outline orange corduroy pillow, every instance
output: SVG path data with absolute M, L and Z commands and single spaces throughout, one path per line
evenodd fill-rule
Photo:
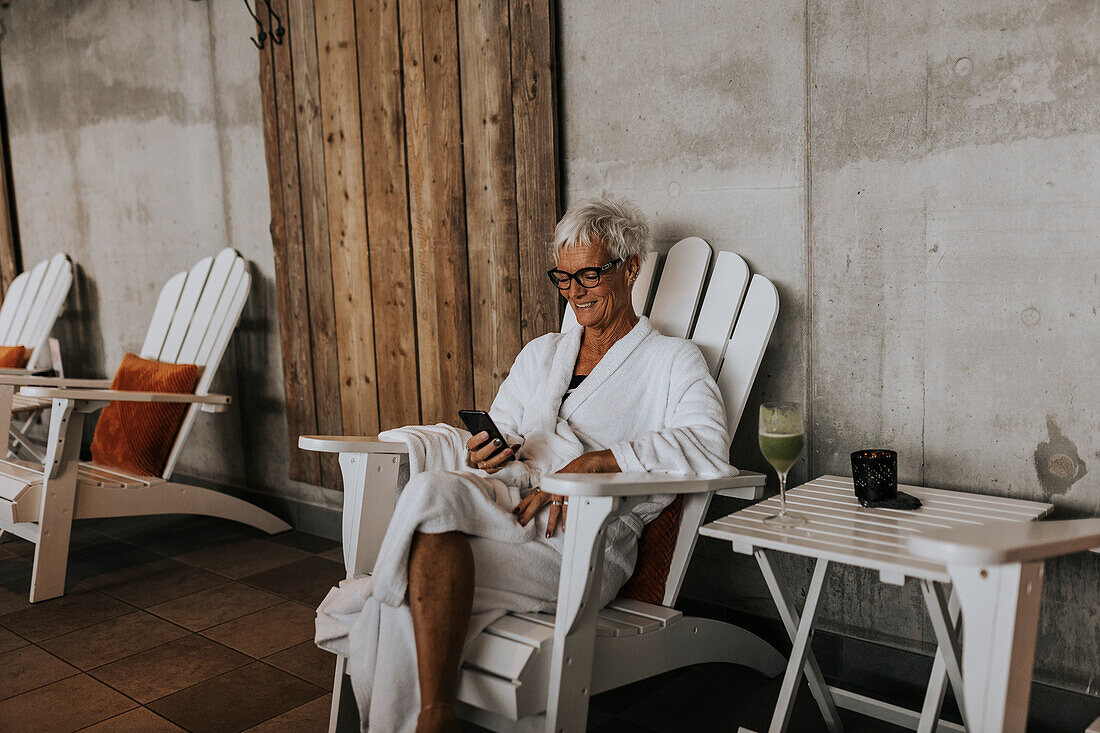
M 16 346 L 0 346 L 0 368 L 22 368 L 26 366 L 28 356 L 26 352 L 26 347 L 22 345 Z
M 91 447 L 93 462 L 141 475 L 156 476 L 163 472 L 188 405 L 181 403 L 112 402 L 103 409 L 96 427 Z M 175 364 L 143 359 L 135 354 L 125 354 L 111 385 L 113 390 L 177 393 L 193 393 L 199 375 L 199 366 L 192 364 Z
M 672 503 L 664 509 L 660 515 L 644 528 L 638 547 L 638 556 L 633 575 L 621 589 L 619 597 L 637 600 L 655 604 L 662 604 L 667 580 L 678 534 L 682 511 L 682 497 L 678 494 Z

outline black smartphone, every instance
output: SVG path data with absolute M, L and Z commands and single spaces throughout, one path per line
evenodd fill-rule
M 479 410 L 459 410 L 459 416 L 471 434 L 475 435 L 481 432 L 487 432 L 489 436 L 490 441 L 497 439 L 501 441 L 499 450 L 494 452 L 494 454 L 508 447 L 507 442 L 495 424 L 488 412 Z

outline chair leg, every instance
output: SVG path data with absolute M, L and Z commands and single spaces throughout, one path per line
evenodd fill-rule
M 347 658 L 343 655 L 337 655 L 329 723 L 329 733 L 352 733 L 360 730 L 360 723 L 358 710 L 351 684 L 351 678 L 346 674 Z
M 46 477 L 43 485 L 38 526 L 39 532 L 34 555 L 30 592 L 30 599 L 32 603 L 60 596 L 64 593 L 71 526 L 76 493 L 80 446 L 84 414 L 74 411 L 69 400 L 55 400 L 51 422 L 46 467 Z

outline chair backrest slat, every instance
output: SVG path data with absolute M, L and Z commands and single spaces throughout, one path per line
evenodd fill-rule
M 632 303 L 635 313 L 641 315 L 648 315 L 651 298 L 659 256 L 656 252 L 649 252 L 641 265 L 638 277 L 632 289 Z
M 753 275 L 718 371 L 717 382 L 726 407 L 727 423 L 732 438 L 737 429 L 775 324 L 779 309 L 778 293 L 773 283 L 762 275 Z M 681 514 L 681 523 L 666 582 L 663 603 L 668 606 L 674 605 L 686 574 L 686 569 L 698 537 L 698 530 L 713 495 L 708 493 L 685 496 Z
M 194 309 L 195 319 L 204 324 L 189 332 L 179 354 L 178 363 L 196 363 L 203 367 L 195 392 L 199 394 L 207 394 L 241 315 L 250 289 L 250 277 L 244 260 L 234 250 L 226 248 L 218 255 L 207 279 L 207 284 Z M 187 411 L 165 466 L 163 478 L 170 479 L 200 409 L 198 405 L 191 405 Z M 201 331 L 202 339 L 191 336 Z
M 176 363 L 183 342 L 199 301 L 213 262 L 212 256 L 202 259 L 189 271 L 162 345 L 158 357 L 160 361 Z
M 661 334 L 685 338 L 689 336 L 711 257 L 711 247 L 701 238 L 689 237 L 675 244 L 668 253 L 649 315 L 652 324 Z
M 749 282 L 749 269 L 743 258 L 733 252 L 718 252 L 710 279 L 711 287 L 707 288 L 691 339 L 700 349 L 713 375 L 717 375 L 722 356 L 732 332 L 737 314 Z
M 9 287 L 0 310 L 0 345 L 7 346 L 17 345 L 11 337 L 10 332 L 14 330 L 19 330 L 15 326 L 15 315 L 24 296 L 30 276 L 30 272 L 23 272 L 14 279 Z
M 197 360 L 202 345 L 210 329 L 217 330 L 220 325 L 213 321 L 216 309 L 223 296 L 228 278 L 236 261 L 241 259 L 233 250 L 226 248 L 215 257 L 190 322 L 187 326 L 186 335 L 175 359 L 176 363 L 204 363 Z
M 72 264 L 67 255 L 60 253 L 49 260 L 49 264 L 17 341 L 26 347 L 30 353 L 27 363 L 28 367 L 35 369 L 48 367 L 52 361 L 49 354 L 48 341 L 51 330 L 64 305 L 73 279 Z
M 158 299 L 140 355 L 144 359 L 159 360 L 162 347 L 188 276 L 187 271 L 178 273 L 170 278 L 162 289 Z
M 22 331 L 37 297 L 50 262 L 45 260 L 36 265 L 31 271 L 24 291 L 20 299 L 19 305 L 13 318 L 13 323 L 8 335 L 11 345 L 18 345 Z

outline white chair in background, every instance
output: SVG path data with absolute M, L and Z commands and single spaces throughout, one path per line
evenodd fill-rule
M 946 564 L 959 602 L 965 643 L 962 661 L 962 682 L 969 726 L 980 733 L 1022 733 L 1026 730 L 1045 560 L 1090 549 L 1100 549 L 1100 518 L 1078 520 L 988 525 L 973 529 L 938 530 L 908 539 L 910 551 Z
M 544 489 L 577 497 L 570 506 L 556 614 L 510 614 L 493 623 L 473 642 L 464 659 L 458 693 L 460 716 L 493 730 L 584 731 L 590 696 L 683 666 L 716 661 L 745 664 L 772 678 L 783 670 L 786 660 L 763 640 L 739 627 L 706 618 L 686 618 L 674 607 L 705 513 L 714 492 L 750 500 L 762 497 L 765 476 L 746 471 L 731 479 L 653 474 L 558 475 L 544 478 Z M 705 287 L 712 254 L 709 244 L 697 237 L 678 242 L 669 253 L 650 309 L 646 307 L 656 268 L 656 256 L 645 261 L 634 294 L 635 311 L 647 314 L 660 333 L 691 338 L 700 347 L 721 389 L 731 431 L 738 425 L 778 314 L 778 295 L 773 283 L 758 274 L 750 279 L 747 263 L 735 253 L 720 252 Z M 620 599 L 599 610 L 593 601 L 601 580 L 603 527 L 617 505 L 626 497 L 670 493 L 683 494 L 680 523 L 661 604 Z M 338 453 L 344 481 L 343 547 L 348 577 L 370 573 L 392 513 L 406 454 L 404 444 L 379 442 L 373 437 L 302 436 L 299 446 L 309 450 Z M 330 731 L 358 719 L 345 673 L 346 658 L 338 657 Z M 577 324 L 570 309 L 563 320 L 563 331 Z
M 51 368 L 62 377 L 60 357 L 56 341 L 49 338 L 53 327 L 62 310 L 73 280 L 73 264 L 65 253 L 60 253 L 16 277 L 9 286 L 0 309 L 0 346 L 25 346 L 28 359 L 23 368 L 0 368 L 0 375 L 13 376 L 28 376 Z M 6 434 L 39 460 L 44 457 L 39 450 L 25 435 L 26 428 L 37 412 L 49 406 L 49 400 L 11 395 L 12 389 L 0 387 L 0 434 Z M 13 426 L 11 420 L 14 414 L 24 421 L 20 427 Z
M 225 412 L 231 398 L 208 391 L 247 298 L 251 280 L 244 259 L 229 248 L 170 278 L 160 293 L 140 356 L 168 363 L 199 365 L 201 372 L 193 395 L 110 390 L 111 380 L 73 380 L 32 377 L 0 377 L 0 384 L 23 385 L 23 395 L 52 402 L 49 432 L 44 465 L 15 460 L 0 460 L 0 532 L 8 531 L 36 544 L 30 592 L 32 603 L 61 595 L 64 591 L 70 528 L 73 519 L 161 514 L 194 514 L 225 518 L 247 524 L 271 533 L 289 530 L 290 526 L 265 510 L 225 493 L 170 481 L 199 409 L 211 412 Z M 189 404 L 161 477 L 141 476 L 79 460 L 84 415 L 118 401 L 177 403 Z

